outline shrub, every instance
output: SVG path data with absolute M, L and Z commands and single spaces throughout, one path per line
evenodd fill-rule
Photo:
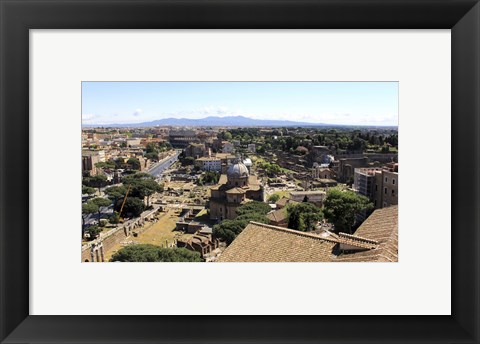
M 132 245 L 122 248 L 113 255 L 110 261 L 115 262 L 203 262 L 200 253 L 188 250 L 184 248 L 164 248 L 149 244 L 140 244 L 138 245 Z

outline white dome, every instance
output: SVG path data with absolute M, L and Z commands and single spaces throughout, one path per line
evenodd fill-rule
M 228 167 L 227 173 L 227 177 L 230 178 L 237 178 L 248 177 L 249 174 L 248 169 L 243 163 L 239 162 L 235 163 Z

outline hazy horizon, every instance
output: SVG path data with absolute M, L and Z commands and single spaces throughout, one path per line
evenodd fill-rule
M 304 122 L 314 124 L 376 126 L 398 126 L 398 82 L 392 82 L 82 82 L 82 125 L 135 124 L 170 118 L 183 119 L 199 119 L 212 116 L 218 117 L 241 116 L 253 119 Z

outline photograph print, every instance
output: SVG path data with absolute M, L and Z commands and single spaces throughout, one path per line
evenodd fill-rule
M 84 82 L 82 86 L 81 181 L 81 262 L 88 262 L 344 262 L 398 262 L 398 148 L 398 82 Z

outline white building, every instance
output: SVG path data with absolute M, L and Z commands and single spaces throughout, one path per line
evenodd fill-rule
M 220 158 L 212 157 L 202 157 L 195 160 L 195 165 L 199 167 L 202 171 L 216 171 L 220 172 L 221 170 L 221 160 Z
M 253 164 L 252 165 L 252 160 L 249 158 L 247 158 L 243 160 L 243 164 L 247 167 L 248 171 L 251 172 L 251 168 Z
M 322 205 L 324 200 L 326 197 L 326 193 L 327 192 L 318 190 L 319 191 L 294 191 L 290 192 L 290 199 L 297 202 L 303 202 L 305 198 L 305 196 L 308 202 L 314 203 L 318 205 Z

